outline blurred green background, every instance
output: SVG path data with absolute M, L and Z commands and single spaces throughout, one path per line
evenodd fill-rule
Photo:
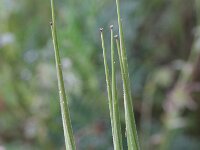
M 200 68 L 200 0 L 123 0 L 121 3 L 122 15 L 127 49 L 133 99 L 137 125 L 142 150 L 200 150 L 200 144 Z M 0 150 L 64 150 L 64 141 L 60 111 L 54 55 L 49 22 L 51 21 L 50 0 L 0 0 Z M 99 31 L 99 27 L 104 27 L 107 47 L 109 47 L 109 25 L 113 24 L 117 34 L 117 21 L 115 0 L 56 0 L 56 6 L 57 24 L 66 89 L 69 96 L 71 117 L 78 150 L 112 150 L 112 140 L 103 62 Z M 123 133 L 125 128 L 123 110 L 123 98 L 119 65 L 117 74 Z M 124 137 L 124 149 L 127 149 Z

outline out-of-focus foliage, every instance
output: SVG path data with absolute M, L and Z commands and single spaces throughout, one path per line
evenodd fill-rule
M 200 44 L 200 31 L 198 11 L 200 7 L 198 0 L 121 0 L 122 16 L 128 53 L 129 67 L 134 104 L 136 112 L 137 125 L 141 132 L 140 140 L 144 147 L 149 146 L 153 149 L 188 150 L 200 150 L 199 140 L 200 132 L 199 108 L 200 90 L 199 86 L 200 76 L 199 66 L 200 62 L 199 56 Z M 17 150 L 38 149 L 45 150 L 64 149 L 64 144 L 60 111 L 58 98 L 54 58 L 49 22 L 50 22 L 50 0 L 0 0 L 0 7 L 0 149 Z M 58 0 L 56 4 L 58 31 L 64 75 L 67 92 L 70 97 L 70 111 L 76 140 L 77 148 L 81 150 L 97 150 L 112 149 L 112 141 L 104 72 L 100 38 L 98 28 L 102 26 L 108 31 L 110 24 L 117 25 L 117 20 L 114 0 Z M 119 97 L 123 109 L 122 93 Z M 125 116 L 121 116 L 123 124 Z M 118 90 L 122 89 L 119 82 Z M 105 37 L 109 40 L 109 33 Z M 120 78 L 120 72 L 117 77 Z

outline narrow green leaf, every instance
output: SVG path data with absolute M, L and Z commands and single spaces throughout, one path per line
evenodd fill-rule
M 56 67 L 57 71 L 58 84 L 60 99 L 60 103 L 62 118 L 64 133 L 66 150 L 75 150 L 75 143 L 74 139 L 73 134 L 70 117 L 69 111 L 68 104 L 65 92 L 64 82 L 63 78 L 61 62 L 60 58 L 59 49 L 58 43 L 56 30 L 55 15 L 54 4 L 54 0 L 51 0 L 51 4 L 52 18 L 51 27 L 53 42 L 55 54 Z
M 123 73 L 124 71 L 124 69 L 122 63 L 122 58 L 121 53 L 119 40 L 119 36 L 117 35 L 115 35 L 116 42 L 118 53 L 120 65 L 120 69 L 121 69 Z
M 105 70 L 106 82 L 107 88 L 108 98 L 109 108 L 111 123 L 112 131 L 112 135 L 114 135 L 114 131 L 113 127 L 114 129 L 113 122 L 113 108 L 112 95 L 111 84 L 109 74 L 109 70 L 107 62 L 107 58 L 106 53 L 105 45 L 103 32 L 103 28 L 100 28 L 101 38 L 103 52 L 104 66 Z M 115 141 L 113 136 L 113 138 L 113 144 Z
M 119 108 L 117 98 L 116 81 L 115 69 L 114 60 L 114 51 L 113 36 L 113 32 L 111 28 L 111 53 L 112 75 L 112 83 L 110 80 L 110 74 L 108 65 L 107 60 L 106 51 L 104 41 L 103 28 L 100 29 L 101 33 L 101 37 L 102 45 L 103 52 L 104 64 L 106 79 L 107 88 L 109 105 L 110 114 L 112 131 L 114 148 L 116 150 L 121 150 L 123 149 L 122 145 L 121 128 L 120 121 Z
M 122 142 L 121 126 L 120 119 L 119 108 L 117 95 L 116 80 L 115 62 L 115 53 L 114 48 L 113 31 L 113 27 L 112 25 L 110 26 L 111 32 L 111 58 L 112 74 L 112 93 L 113 109 L 113 114 L 114 130 L 114 134 L 115 140 L 114 149 L 117 150 L 121 150 L 123 149 Z
M 133 109 L 132 99 L 131 94 L 130 82 L 128 70 L 128 66 L 127 59 L 126 50 L 124 42 L 124 37 L 122 28 L 122 24 L 120 14 L 120 7 L 119 0 L 116 0 L 117 11 L 118 21 L 119 31 L 120 39 L 121 65 L 122 65 L 121 70 L 122 78 L 123 82 L 124 94 L 124 99 L 125 115 L 126 129 L 128 145 L 128 149 L 131 150 L 138 150 L 140 149 L 139 144 L 135 120 Z

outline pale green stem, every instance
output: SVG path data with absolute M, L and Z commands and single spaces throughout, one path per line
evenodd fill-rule
M 111 123 L 112 133 L 113 136 L 114 134 L 114 130 L 113 119 L 113 106 L 112 95 L 111 84 L 109 74 L 109 70 L 108 66 L 107 61 L 106 51 L 104 41 L 103 28 L 100 29 L 101 35 L 101 39 L 103 52 L 104 66 L 105 70 L 106 82 L 107 88 L 108 98 L 109 108 Z M 113 145 L 115 142 L 114 135 L 113 137 Z
M 128 70 L 128 66 L 126 52 L 124 41 L 123 31 L 122 28 L 122 24 L 120 15 L 120 11 L 119 0 L 116 0 L 117 12 L 118 17 L 118 21 L 120 40 L 120 47 L 122 63 L 123 69 L 121 69 L 122 78 L 123 82 L 124 94 L 124 99 L 125 115 L 126 129 L 128 145 L 128 149 L 131 150 L 138 150 L 140 149 L 137 132 L 135 121 L 135 119 L 133 109 L 131 93 L 130 82 Z
M 124 69 L 122 63 L 122 58 L 120 49 L 120 45 L 118 35 L 115 35 L 116 42 L 118 53 L 120 65 L 121 70 L 124 72 Z
M 66 150 L 74 150 L 76 149 L 73 134 L 70 117 L 69 111 L 68 104 L 65 92 L 64 82 L 63 78 L 61 62 L 60 58 L 59 49 L 58 43 L 56 30 L 55 15 L 54 4 L 54 0 L 51 0 L 52 19 L 52 21 L 51 26 L 53 42 L 55 54 L 56 67 L 57 71 L 58 84 L 60 100 L 60 103 L 62 118 L 64 132 L 65 142 Z
M 115 62 L 115 55 L 114 48 L 113 31 L 113 26 L 110 27 L 111 31 L 111 58 L 112 74 L 112 94 L 113 108 L 113 112 L 114 128 L 115 130 L 114 134 L 115 140 L 114 149 L 117 150 L 122 150 L 123 148 L 122 143 L 122 139 L 121 126 L 120 119 L 119 108 L 117 95 L 116 80 Z

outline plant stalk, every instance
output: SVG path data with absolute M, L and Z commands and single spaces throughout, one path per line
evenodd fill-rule
M 106 82 L 107 88 L 108 100 L 109 108 L 111 123 L 112 132 L 113 140 L 113 144 L 115 141 L 113 134 L 114 136 L 114 132 L 113 117 L 113 108 L 112 93 L 111 84 L 110 80 L 109 71 L 107 60 L 105 45 L 104 39 L 103 28 L 100 28 L 101 38 L 101 40 L 103 52 L 104 66 L 105 70 Z
M 52 37 L 53 41 L 55 55 L 55 59 L 57 72 L 58 84 L 59 91 L 60 101 L 61 112 L 63 125 L 65 141 L 66 150 L 74 150 L 76 149 L 73 134 L 71 122 L 68 105 L 68 103 L 65 91 L 63 76 L 62 71 L 62 67 L 60 58 L 58 42 L 56 30 L 55 16 L 54 1 L 55 0 L 51 0 L 52 21 L 51 24 Z
M 118 21 L 119 31 L 120 39 L 120 43 L 121 61 L 121 66 L 122 64 L 121 71 L 123 83 L 124 93 L 124 99 L 125 115 L 126 129 L 128 145 L 128 149 L 131 150 L 139 150 L 140 148 L 139 143 L 136 126 L 135 122 L 135 118 L 134 116 L 132 100 L 131 93 L 130 82 L 128 70 L 128 66 L 127 59 L 126 50 L 124 42 L 124 37 L 123 32 L 121 19 L 120 12 L 120 5 L 119 0 L 116 0 L 117 11 Z
M 114 128 L 116 131 L 114 132 L 115 142 L 117 144 L 113 145 L 115 146 L 115 150 L 121 150 L 123 149 L 122 142 L 121 124 L 120 120 L 119 107 L 117 95 L 116 80 L 115 62 L 115 57 L 114 44 L 113 27 L 111 24 L 110 28 L 111 32 L 111 58 L 112 74 L 112 93 L 113 109 L 113 116 L 114 124 Z

